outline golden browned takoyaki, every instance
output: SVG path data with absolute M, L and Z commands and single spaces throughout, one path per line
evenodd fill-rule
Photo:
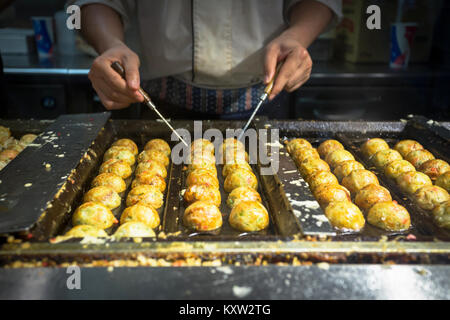
M 343 178 L 342 185 L 350 191 L 352 195 L 356 195 L 361 189 L 370 184 L 380 185 L 377 176 L 373 172 L 366 170 L 353 170 L 350 174 Z
M 269 217 L 268 213 L 266 209 L 260 202 L 256 201 L 243 201 L 235 205 L 232 210 L 229 217 L 229 222 L 231 226 L 235 229 L 242 231 L 249 232 L 253 232 L 262 230 L 268 227 L 269 223 Z
M 405 160 L 409 161 L 412 165 L 413 164 L 416 169 L 419 170 L 421 165 L 427 161 L 431 160 L 436 158 L 427 150 L 423 149 L 424 150 L 416 150 L 412 151 L 406 155 Z
M 145 144 L 144 150 L 155 150 L 163 153 L 167 157 L 169 158 L 171 153 L 171 149 L 168 143 L 165 141 L 161 139 L 152 139 Z
M 152 207 L 139 204 L 134 205 L 129 207 L 124 210 L 120 218 L 120 224 L 124 224 L 128 222 L 133 221 L 141 222 L 147 225 L 151 228 L 155 228 L 159 226 L 160 222 L 160 217 L 156 210 Z
M 73 215 L 72 219 L 72 223 L 74 226 L 81 225 L 91 225 L 98 228 L 105 229 L 109 228 L 114 224 L 118 222 L 112 213 L 107 207 L 100 203 L 92 202 L 86 202 L 77 208 Z
M 127 162 L 130 166 L 134 165 L 135 161 L 135 157 L 128 147 L 122 146 L 114 146 L 110 148 L 105 152 L 103 159 L 104 162 L 109 160 L 112 159 L 119 160 L 123 160 Z
M 339 141 L 331 139 L 329 140 L 327 140 L 321 143 L 317 149 L 321 157 L 325 159 L 330 153 L 336 150 L 344 150 L 344 147 Z
M 99 186 L 93 188 L 86 192 L 83 198 L 83 202 L 95 202 L 100 203 L 111 209 L 117 208 L 121 203 L 121 199 L 119 195 L 112 188 L 105 186 Z
M 450 165 L 445 161 L 438 159 L 432 159 L 425 162 L 420 166 L 419 171 L 420 171 L 428 175 L 432 181 L 436 180 L 439 176 L 448 171 L 450 171 Z
M 211 186 L 215 188 L 219 188 L 219 183 L 216 175 L 214 175 L 211 171 L 203 169 L 197 169 L 189 173 L 186 179 L 186 185 L 189 186 L 199 184 L 203 184 Z
M 137 221 L 129 221 L 119 226 L 119 227 L 116 231 L 113 236 L 118 239 L 126 237 L 156 237 L 155 233 L 152 228 L 145 224 L 141 222 Z
M 355 197 L 354 202 L 361 210 L 366 211 L 370 209 L 373 205 L 379 202 L 391 201 L 392 199 L 389 191 L 385 188 L 379 185 L 375 184 L 369 184 L 363 188 L 357 193 Z
M 405 208 L 394 201 L 386 201 L 384 202 L 379 202 L 373 205 L 369 210 L 367 216 L 367 220 L 370 224 L 382 229 L 389 231 L 401 231 L 409 229 L 411 224 L 410 220 L 410 216 L 408 212 Z
M 310 176 L 316 172 L 321 171 L 330 171 L 330 167 L 329 166 L 324 160 L 320 159 L 310 158 L 306 158 L 300 163 L 299 170 L 303 177 L 306 179 Z
M 446 190 L 438 186 L 434 186 L 426 186 L 419 189 L 414 193 L 414 199 L 416 204 L 423 209 L 427 210 L 431 210 L 439 204 L 450 200 L 450 196 Z
M 346 150 L 338 149 L 329 153 L 325 159 L 325 160 L 329 165 L 332 168 L 336 168 L 341 162 L 349 160 L 355 160 L 353 155 L 348 151 Z
M 402 174 L 406 172 L 412 172 L 416 171 L 415 167 L 408 161 L 404 160 L 396 160 L 389 163 L 389 164 L 384 167 L 384 174 L 389 178 L 395 179 Z
M 152 160 L 146 160 L 148 161 L 143 161 L 138 164 L 136 168 L 135 175 L 140 175 L 145 172 L 149 175 L 157 175 L 163 178 L 164 180 L 167 176 L 167 171 L 163 164 L 160 162 Z
M 322 185 L 330 185 L 337 184 L 339 183 L 335 175 L 328 171 L 318 171 L 309 176 L 307 181 L 312 192 L 318 187 Z
M 386 149 L 378 152 L 373 155 L 371 159 L 372 162 L 378 169 L 383 170 L 385 166 L 394 161 L 398 160 L 402 160 L 402 156 L 401 155 L 398 151 L 391 149 Z
M 14 159 L 19 153 L 18 151 L 9 149 L 7 149 L 0 152 L 0 161 L 8 161 L 8 162 Z
M 344 201 L 340 202 L 333 202 L 329 203 L 325 210 L 325 214 L 333 226 L 339 229 L 359 231 L 363 228 L 365 224 L 365 220 L 363 215 L 359 208 L 350 201 Z
M 26 134 L 21 137 L 19 142 L 23 145 L 25 146 L 33 142 L 37 137 L 37 135 L 33 134 Z
M 372 157 L 375 153 L 380 152 L 378 151 L 389 149 L 389 146 L 386 141 L 380 138 L 372 138 L 374 139 L 370 139 L 364 143 L 361 147 L 361 152 L 368 158 Z
M 448 171 L 438 176 L 438 177 L 435 182 L 435 185 L 439 186 L 446 190 L 448 191 L 446 192 L 450 192 L 450 171 Z
M 221 197 L 219 189 L 213 186 L 204 184 L 195 184 L 187 187 L 187 188 L 184 194 L 184 199 L 188 205 L 194 202 L 199 201 L 209 202 L 219 207 L 221 203 Z
M 135 157 L 138 153 L 138 148 L 136 144 L 132 140 L 123 138 L 125 139 L 120 139 L 115 141 L 112 145 L 113 146 L 119 146 L 128 148 L 133 154 Z
M 198 231 L 210 231 L 218 229 L 222 226 L 222 215 L 218 207 L 211 203 L 202 201 L 197 201 L 187 207 L 184 213 L 183 220 L 183 224 L 188 228 Z
M 198 153 L 196 152 L 205 153 L 209 153 L 214 155 L 215 151 L 215 149 L 214 144 L 210 141 L 206 139 L 196 139 L 198 140 L 194 140 L 191 144 L 191 153 Z
M 252 172 L 242 168 L 238 168 L 230 173 L 225 179 L 224 188 L 226 192 L 230 192 L 234 189 L 243 186 L 250 187 L 256 190 L 258 185 L 256 176 Z
M 412 171 L 410 172 L 406 172 L 397 177 L 396 182 L 402 191 L 409 194 L 413 194 L 419 189 L 423 187 L 432 185 L 431 179 L 425 174 L 420 172 Z
M 308 148 L 312 148 L 312 146 L 307 140 L 299 138 L 295 139 L 293 139 L 288 142 L 287 141 L 286 147 L 287 151 L 291 154 L 294 150 L 299 149 Z
M 156 209 L 160 208 L 163 204 L 163 195 L 161 191 L 157 187 L 153 186 L 145 185 L 138 185 L 129 192 L 127 196 L 126 203 L 127 207 L 137 204 L 139 204 L 154 207 L 152 208 Z
M 64 236 L 65 237 L 77 238 L 92 237 L 108 237 L 108 235 L 103 229 L 90 225 L 76 225 L 67 232 Z
M 246 162 L 239 162 L 237 163 L 226 164 L 223 166 L 222 175 L 225 177 L 232 172 L 237 169 L 240 168 L 250 171 L 252 171 L 252 169 L 250 165 Z
M 319 154 L 315 148 L 302 148 L 300 149 L 295 149 L 291 154 L 291 156 L 298 166 L 302 161 L 303 161 L 308 158 L 311 158 L 320 159 L 320 155 Z
M 110 159 L 102 164 L 99 171 L 101 173 L 112 173 L 124 179 L 128 178 L 132 174 L 132 170 L 131 167 L 126 161 L 122 160 Z
M 434 208 L 432 212 L 432 215 L 435 222 L 438 226 L 450 230 L 450 201 L 446 201 L 448 202 L 442 203 Z
M 103 173 L 97 176 L 96 176 L 92 182 L 91 187 L 95 187 L 104 186 L 109 187 L 115 191 L 115 192 L 120 193 L 126 190 L 126 184 L 124 180 L 118 176 L 112 173 Z
M 414 140 L 402 140 L 397 143 L 394 148 L 396 150 L 403 156 L 401 157 L 406 157 L 408 153 L 409 153 L 416 150 L 420 150 L 424 149 L 422 145 L 416 141 Z
M 138 161 L 139 163 L 147 161 L 154 161 L 159 162 L 166 167 L 168 166 L 170 161 L 168 157 L 163 152 L 153 149 L 149 149 L 141 152 L 138 156 Z
M 161 176 L 153 174 L 151 171 L 144 171 L 136 176 L 132 183 L 132 188 L 134 188 L 139 185 L 147 185 L 156 187 L 162 192 L 164 192 L 166 188 L 166 184 L 165 180 Z
M 336 202 L 351 201 L 351 195 L 348 189 L 338 184 L 334 184 L 332 185 L 324 185 L 320 186 L 315 190 L 314 195 L 316 200 L 322 208 L 326 208 L 330 202 Z
M 232 208 L 236 205 L 243 201 L 255 201 L 262 202 L 261 197 L 257 191 L 255 189 L 248 187 L 242 186 L 244 187 L 239 187 L 232 190 L 227 199 L 227 205 Z
M 347 160 L 342 162 L 335 168 L 333 172 L 336 176 L 339 181 L 342 181 L 343 178 L 349 174 L 354 170 L 361 170 L 365 169 L 363 165 L 359 162 L 354 160 Z

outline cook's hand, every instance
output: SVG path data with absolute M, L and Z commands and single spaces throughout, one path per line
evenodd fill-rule
M 93 63 L 89 74 L 89 78 L 93 86 L 104 106 L 109 110 L 120 109 L 128 107 L 132 103 L 139 102 L 143 102 L 143 97 L 138 91 L 140 84 L 139 68 L 140 64 L 139 57 L 123 43 L 119 43 L 112 47 L 96 58 Z M 115 71 L 111 68 L 111 63 L 118 60 L 123 66 L 126 73 L 126 81 Z
M 273 77 L 276 71 L 277 63 L 284 61 L 275 80 L 273 88 L 269 98 L 271 100 L 284 89 L 289 92 L 296 90 L 308 80 L 310 76 L 312 67 L 312 61 L 308 52 L 300 42 L 299 38 L 294 29 L 288 29 L 268 44 L 266 48 L 265 59 L 265 77 L 264 81 L 267 85 Z

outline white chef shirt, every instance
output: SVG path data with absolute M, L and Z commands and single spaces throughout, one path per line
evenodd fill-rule
M 199 87 L 212 88 L 237 88 L 250 86 L 261 81 L 264 71 L 264 47 L 284 30 L 289 23 L 288 18 L 290 8 L 301 0 L 173 0 L 158 1 L 137 0 L 77 0 L 71 2 L 80 6 L 95 3 L 107 5 L 119 13 L 125 26 L 125 37 L 127 45 L 138 54 L 141 60 L 141 75 L 144 80 L 149 80 L 167 76 L 172 76 Z M 317 0 L 332 9 L 335 15 L 332 24 L 336 24 L 342 15 L 341 0 Z

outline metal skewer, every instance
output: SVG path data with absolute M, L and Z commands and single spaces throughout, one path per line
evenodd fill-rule
M 148 94 L 140 87 L 139 86 L 139 90 L 138 90 L 143 97 L 145 102 L 150 108 L 156 112 L 156 113 L 160 118 L 172 131 L 183 143 L 185 146 L 189 146 L 188 145 L 184 140 L 176 131 L 165 118 L 157 109 L 156 107 L 151 100 Z M 111 67 L 126 81 L 126 77 L 125 70 L 121 64 L 117 61 L 116 61 L 112 63 Z

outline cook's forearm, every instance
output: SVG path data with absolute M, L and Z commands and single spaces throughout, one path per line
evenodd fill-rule
M 124 38 L 124 28 L 119 14 L 113 9 L 105 5 L 99 4 L 90 4 L 82 7 L 81 13 L 82 15 L 81 19 L 82 23 L 81 31 L 83 36 L 89 44 L 93 46 L 99 54 L 101 54 L 115 45 L 123 42 Z
M 303 0 L 297 4 L 291 9 L 290 18 L 291 27 L 285 32 L 293 32 L 306 49 L 315 40 L 331 21 L 333 17 L 333 13 L 331 9 L 325 5 L 315 0 Z

